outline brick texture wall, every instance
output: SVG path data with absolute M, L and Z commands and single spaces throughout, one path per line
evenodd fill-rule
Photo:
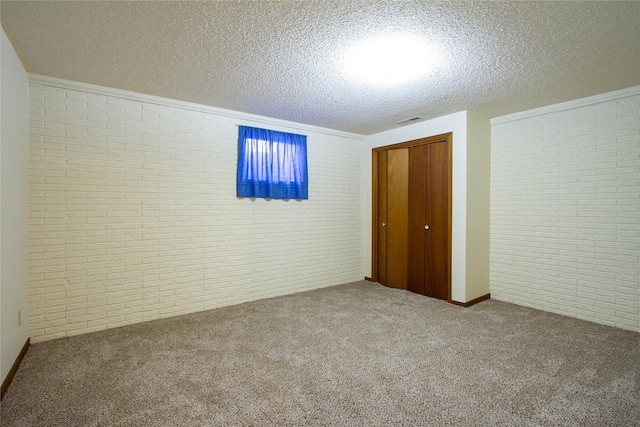
M 491 244 L 490 267 L 492 298 L 524 305 L 640 332 L 640 97 L 637 90 L 629 96 L 590 103 L 582 102 L 571 108 L 507 120 L 492 122 L 491 195 Z
M 237 199 L 235 193 L 238 118 L 165 104 L 140 101 L 31 82 L 30 87 L 29 171 L 30 337 L 35 342 L 363 279 L 363 205 L 361 186 L 364 162 L 362 140 L 313 130 L 296 132 L 308 135 L 309 201 L 297 201 Z M 281 126 L 257 125 L 245 120 L 242 124 L 292 131 Z

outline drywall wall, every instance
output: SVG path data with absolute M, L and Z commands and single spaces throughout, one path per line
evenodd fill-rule
M 470 301 L 490 293 L 490 273 L 489 269 L 490 245 L 490 146 L 491 137 L 490 124 L 488 119 L 474 112 L 467 111 L 467 141 L 466 212 L 466 271 L 465 302 Z
M 476 231 L 467 229 L 467 215 L 478 210 L 483 210 L 474 225 L 484 220 L 488 229 L 488 202 L 478 197 L 468 198 L 467 183 L 476 180 L 474 185 L 488 188 L 488 129 L 490 121 L 476 114 L 470 119 L 469 113 L 465 111 L 410 125 L 367 137 L 366 149 L 363 155 L 367 160 L 362 186 L 366 206 L 365 237 L 365 244 L 367 252 L 365 256 L 365 275 L 371 276 L 371 221 L 372 187 L 371 150 L 374 148 L 417 139 L 449 132 L 453 132 L 452 163 L 452 249 L 451 296 L 453 301 L 466 302 L 489 292 L 488 267 L 484 276 L 478 275 L 472 279 L 467 276 L 467 265 L 469 261 L 477 263 L 479 258 L 467 259 L 478 248 L 488 248 L 488 239 L 486 244 L 481 242 L 482 234 L 474 239 L 470 239 L 470 234 Z M 476 154 L 484 149 L 487 153 L 475 159 L 476 163 L 473 169 L 468 169 L 469 149 Z M 482 131 L 477 134 L 472 132 L 478 129 Z M 476 171 L 484 171 L 476 176 Z M 481 203 L 476 206 L 478 199 Z
M 629 89 L 503 117 L 492 120 L 491 163 L 491 253 L 490 262 L 491 294 L 493 298 L 640 332 L 640 86 Z
M 0 289 L 1 319 L 0 323 L 1 359 L 0 371 L 2 380 L 4 380 L 28 338 L 28 294 L 27 265 L 28 261 L 27 240 L 28 217 L 27 212 L 27 141 L 28 89 L 27 74 L 3 29 L 0 44 L 0 213 L 0 229 L 1 233 L 0 256 Z
M 114 90 L 31 76 L 29 149 L 30 271 L 31 338 L 34 342 L 338 284 L 362 279 L 364 202 L 361 190 L 363 138 L 355 135 Z M 309 200 L 297 201 L 238 199 L 235 194 L 237 147 L 237 123 L 308 135 Z

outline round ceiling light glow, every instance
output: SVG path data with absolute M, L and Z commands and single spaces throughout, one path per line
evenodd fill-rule
M 435 69 L 439 62 L 439 56 L 437 50 L 428 42 L 417 37 L 406 35 L 386 35 L 369 39 L 354 45 L 346 51 L 346 71 L 353 80 L 368 84 L 379 86 L 387 86 L 407 83 L 428 74 Z

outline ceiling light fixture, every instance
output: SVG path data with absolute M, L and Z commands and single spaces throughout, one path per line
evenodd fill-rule
M 411 82 L 430 73 L 439 65 L 440 56 L 437 50 L 427 41 L 418 37 L 404 34 L 394 34 L 375 37 L 354 44 L 345 51 L 345 70 L 351 79 L 363 83 L 378 86 L 392 86 Z

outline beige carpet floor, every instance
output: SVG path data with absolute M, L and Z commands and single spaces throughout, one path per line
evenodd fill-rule
M 359 282 L 32 345 L 1 403 L 1 426 L 476 426 L 640 426 L 640 334 L 492 300 L 466 308 L 373 283 Z

